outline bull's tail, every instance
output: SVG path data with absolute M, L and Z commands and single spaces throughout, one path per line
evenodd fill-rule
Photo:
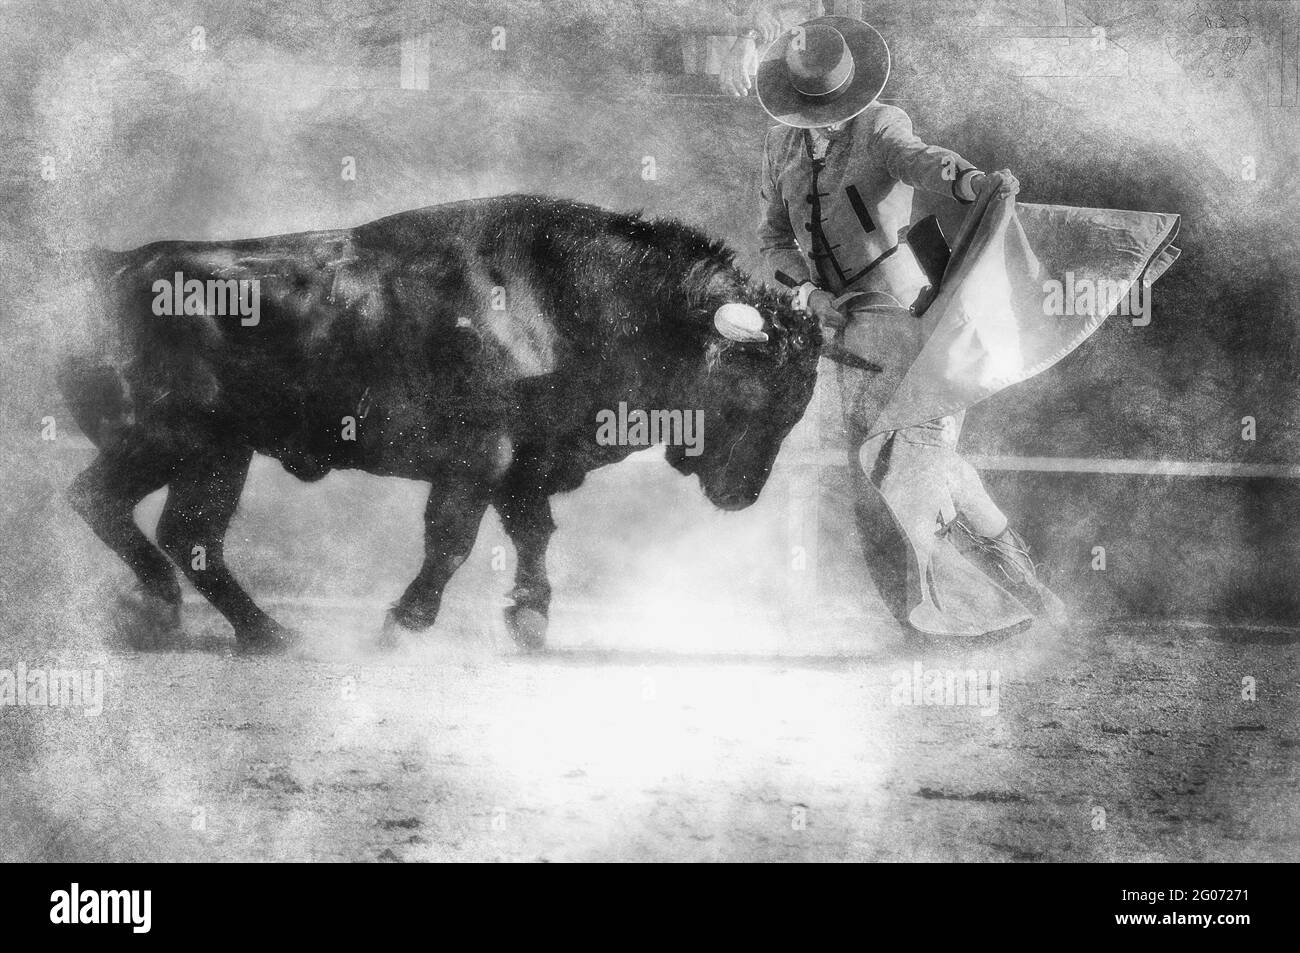
M 130 259 L 130 253 L 115 251 L 99 247 L 92 247 L 81 251 L 82 273 L 102 288 L 107 288 Z
M 57 374 L 57 383 L 67 406 L 82 432 L 97 446 L 102 446 L 112 434 L 126 425 L 130 411 L 126 385 L 118 371 L 106 363 L 83 357 L 71 357 L 64 361 Z

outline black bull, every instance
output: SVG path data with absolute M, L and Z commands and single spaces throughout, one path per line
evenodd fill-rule
M 342 467 L 429 481 L 423 566 L 385 620 L 385 628 L 425 629 L 434 622 L 445 585 L 471 549 L 486 507 L 495 506 L 519 557 L 507 624 L 521 646 L 543 645 L 550 592 L 544 557 L 553 526 L 548 497 L 580 486 L 587 472 L 639 449 L 597 440 L 597 414 L 619 407 L 704 412 L 702 453 L 669 445 L 667 459 L 682 474 L 694 474 L 715 506 L 738 509 L 758 498 L 780 446 L 811 400 L 821 339 L 817 328 L 776 293 L 752 282 L 734 266 L 730 250 L 686 226 L 555 199 L 514 196 L 443 205 L 394 215 L 356 228 L 226 242 L 158 242 L 131 251 L 94 253 L 115 341 L 100 354 L 66 360 L 59 386 L 76 419 L 101 452 L 70 488 L 72 502 L 93 529 L 139 575 L 146 600 L 179 624 L 180 588 L 167 556 L 232 624 L 242 650 L 274 650 L 287 644 L 289 634 L 257 606 L 225 566 L 222 544 L 255 451 L 272 457 L 305 481 Z M 166 315 L 177 276 L 183 283 L 244 281 L 243 313 L 214 314 L 196 298 L 185 314 Z M 724 339 L 713 327 L 714 310 L 728 302 L 747 303 L 763 313 L 770 341 L 743 345 Z M 133 522 L 134 505 L 164 485 L 169 490 L 154 546 Z

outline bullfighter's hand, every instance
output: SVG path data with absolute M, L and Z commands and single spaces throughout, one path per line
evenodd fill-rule
M 844 326 L 847 320 L 846 316 L 834 306 L 834 297 L 829 292 L 819 289 L 811 292 L 807 299 L 807 310 L 815 317 L 822 326 L 838 330 Z
M 996 198 L 1006 198 L 1016 195 L 1020 189 L 1020 183 L 1017 177 L 1006 168 L 996 173 L 1000 180 L 984 173 L 974 175 L 970 184 L 977 197 L 987 189 L 997 186 Z

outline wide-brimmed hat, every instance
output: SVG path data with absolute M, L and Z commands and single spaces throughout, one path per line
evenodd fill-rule
M 807 21 L 783 33 L 764 52 L 757 71 L 756 91 L 761 105 L 777 122 L 800 128 L 818 127 L 851 119 L 872 103 L 885 86 L 890 68 L 890 55 L 884 39 L 871 25 L 850 16 L 827 16 Z

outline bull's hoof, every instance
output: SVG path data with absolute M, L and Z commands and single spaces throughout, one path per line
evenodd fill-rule
M 134 592 L 120 594 L 111 612 L 116 637 L 123 644 L 138 651 L 154 651 L 179 647 L 185 642 L 181 621 L 181 608 L 179 600 L 173 602 L 152 594 L 138 590 Z
M 391 652 L 406 644 L 416 641 L 420 633 L 424 631 L 429 626 L 414 627 L 406 623 L 399 615 L 396 607 L 390 607 L 386 613 L 383 624 L 377 637 L 370 642 L 368 647 L 375 651 L 384 652 Z
M 281 654 L 293 648 L 300 641 L 300 636 L 294 631 L 283 626 L 271 619 L 236 630 L 236 653 L 242 655 L 272 655 Z
M 513 605 L 506 608 L 504 614 L 507 627 L 513 640 L 520 649 L 527 652 L 539 652 L 545 648 L 548 623 L 548 616 L 539 610 L 525 606 Z
M 398 622 L 394 608 L 390 608 L 386 613 L 379 633 L 370 646 L 378 651 L 391 651 L 398 647 L 408 630 Z

